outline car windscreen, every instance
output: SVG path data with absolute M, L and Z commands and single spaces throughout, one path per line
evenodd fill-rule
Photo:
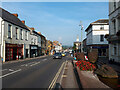
M 61 53 L 55 53 L 55 55 L 61 55 Z

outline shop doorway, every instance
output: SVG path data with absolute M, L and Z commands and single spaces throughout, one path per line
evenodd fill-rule
M 106 56 L 106 49 L 98 49 L 98 56 Z
M 13 60 L 16 60 L 17 52 L 17 48 L 13 48 Z

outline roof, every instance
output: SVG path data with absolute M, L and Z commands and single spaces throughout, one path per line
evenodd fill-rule
M 28 30 L 30 30 L 24 25 L 26 24 L 23 24 L 21 20 L 17 17 L 5 10 L 1 8 L 0 9 L 2 12 L 2 14 L 0 16 L 2 19 L 15 25 L 25 29 Z
M 93 25 L 109 25 L 109 19 L 100 19 L 96 21 L 91 23 L 90 24 L 86 30 L 84 31 L 88 31 L 88 29 Z

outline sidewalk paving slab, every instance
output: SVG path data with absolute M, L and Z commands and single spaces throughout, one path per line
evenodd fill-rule
M 65 71 L 62 77 L 63 77 L 62 80 L 62 88 L 68 88 L 69 89 L 70 88 L 75 89 L 79 89 L 79 87 L 74 73 L 73 66 L 70 60 L 69 62 L 68 60 L 67 67 L 65 67 Z

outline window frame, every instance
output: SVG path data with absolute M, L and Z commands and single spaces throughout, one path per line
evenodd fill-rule
M 104 42 L 104 35 L 100 35 L 100 42 Z
M 10 24 L 8 24 L 8 38 L 11 39 L 12 37 L 12 25 Z M 9 26 L 10 26 L 10 27 L 9 28 Z
M 100 28 L 100 30 L 104 30 L 104 25 L 101 25 Z
M 19 38 L 18 34 L 19 36 L 18 31 L 18 27 L 15 28 L 16 34 L 16 40 L 20 39 Z

